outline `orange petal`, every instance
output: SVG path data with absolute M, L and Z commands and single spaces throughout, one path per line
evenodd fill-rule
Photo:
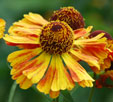
M 28 67 L 30 68 L 24 71 L 23 72 L 24 75 L 28 77 L 27 78 L 31 80 L 33 84 L 34 83 L 37 83 L 41 80 L 45 73 L 49 64 L 49 62 L 51 57 L 52 56 L 47 54 L 47 53 L 43 53 L 38 57 L 36 58 L 37 62 L 36 64 L 30 67 Z
M 51 86 L 53 79 L 55 68 L 55 60 L 53 57 L 50 65 L 48 69 L 45 74 L 45 75 L 42 79 L 42 81 L 41 79 L 37 86 L 38 90 L 41 92 L 46 93 L 44 94 L 49 94 L 50 90 L 51 90 Z
M 15 80 L 16 80 L 16 81 L 20 86 L 21 88 L 26 89 L 28 88 L 33 84 L 31 79 L 27 78 L 28 77 L 24 75 L 24 71 L 34 69 L 42 65 L 43 64 L 43 60 L 38 58 L 40 56 L 36 56 L 40 54 L 41 50 L 42 49 L 33 49 L 31 50 L 25 50 L 17 51 L 13 53 L 8 56 L 8 61 L 11 62 L 12 69 L 11 70 L 12 79 Z
M 74 31 L 74 39 L 78 39 L 78 38 L 82 37 L 90 32 L 93 27 L 91 26 L 90 25 L 87 29 L 83 28 L 82 28 L 75 30 Z
M 97 36 L 90 39 L 80 39 L 75 41 L 75 45 L 80 48 L 78 49 L 84 54 L 88 56 L 93 56 L 97 58 L 98 60 L 99 65 L 103 64 L 105 59 L 107 58 L 108 54 L 107 50 L 106 52 L 106 47 L 107 41 L 106 43 L 106 38 L 102 38 L 104 35 L 104 33 L 102 33 L 98 35 Z M 95 70 L 100 70 L 99 66 L 96 66 L 95 68 L 98 68 Z M 94 65 L 93 67 L 94 68 Z
M 108 71 L 111 65 L 111 60 L 108 58 L 105 59 L 103 64 L 100 64 L 100 68 L 102 68 L 100 70 L 95 67 L 91 67 L 91 68 L 94 72 L 98 74 L 99 73 L 102 71 L 105 71 L 103 70 L 108 69 Z
M 50 93 L 49 93 L 51 98 L 57 98 L 59 96 L 60 92 L 58 91 L 50 91 Z
M 113 80 L 113 70 L 110 70 L 106 72 L 105 75 L 111 78 L 112 82 Z
M 104 69 L 109 69 L 111 65 L 111 60 L 108 58 L 104 59 L 103 60 L 103 64 L 102 62 L 98 63 L 100 64 L 100 69 L 96 68 L 98 67 L 92 66 L 91 67 L 91 68 L 94 72 L 98 74 L 99 73 L 102 71 L 106 70 Z
M 20 48 L 28 49 L 39 48 L 40 46 L 40 44 L 22 44 L 9 42 L 6 42 L 7 45 L 14 46 L 18 46 Z
M 8 57 L 8 61 L 11 62 L 12 69 L 11 70 L 11 75 L 14 75 L 11 77 L 15 80 L 20 76 L 22 75 L 24 70 L 27 69 L 32 66 L 36 64 L 37 60 L 33 60 L 32 62 L 32 58 L 33 58 L 40 53 L 40 49 L 36 49 L 32 50 L 24 50 L 18 51 L 11 53 Z
M 99 65 L 100 65 L 104 64 L 104 60 L 107 58 L 108 54 L 104 48 L 105 47 L 99 46 L 94 46 L 96 45 L 92 46 L 94 45 L 90 46 L 91 47 L 88 46 L 81 49 L 82 53 L 83 53 L 89 56 L 93 56 L 97 58 L 98 58 Z M 96 68 L 95 71 L 98 70 L 104 69 L 102 67 L 102 65 L 100 68 L 96 67 L 92 67 L 92 68 Z
M 101 65 L 101 70 L 104 70 L 110 68 L 111 64 L 111 60 L 108 58 L 107 57 L 104 61 L 104 64 Z
M 76 82 L 88 81 L 93 82 L 94 81 L 88 74 L 82 66 L 77 62 L 76 63 L 76 59 L 75 61 L 69 54 L 63 54 L 62 57 L 66 65 L 70 72 L 72 79 Z M 89 86 L 88 84 L 87 87 L 89 87 Z M 93 85 L 90 86 L 91 88 L 92 86 Z
M 58 91 L 67 89 L 71 90 L 74 86 L 74 82 L 71 78 L 69 74 L 66 70 L 63 65 L 63 63 L 60 57 L 61 56 L 54 55 L 52 59 L 51 63 L 46 74 L 42 80 L 38 83 L 37 87 L 40 91 L 46 93 L 44 94 L 49 94 L 50 91 L 53 91 L 58 92 Z
M 80 58 L 78 59 L 82 60 L 86 62 L 91 66 L 96 66 L 99 70 L 100 68 L 98 61 L 99 59 L 96 57 L 92 55 L 91 57 L 91 55 L 87 55 L 81 52 L 82 51 L 70 50 L 70 54 L 71 52 L 73 54 L 72 58 L 74 56 Z

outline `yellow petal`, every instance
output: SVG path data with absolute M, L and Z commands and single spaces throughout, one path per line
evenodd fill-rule
M 15 43 L 20 44 L 40 44 L 39 39 L 40 38 L 34 38 L 24 37 L 14 36 L 6 34 L 5 33 L 5 37 L 3 39 L 6 41 L 12 43 L 13 43 L 17 44 Z
M 69 74 L 64 66 L 62 61 L 60 57 L 61 56 L 56 56 L 56 64 L 55 69 L 54 76 L 51 88 L 52 92 L 53 91 L 65 90 L 66 89 L 71 90 L 74 86 L 74 82 Z
M 25 89 L 27 89 L 32 86 L 32 82 L 28 79 L 27 78 L 26 76 L 22 75 L 18 77 L 16 81 L 18 85 L 19 83 L 20 88 Z
M 24 73 L 21 73 L 25 70 L 23 69 L 27 69 L 31 66 L 35 65 L 36 61 L 32 62 L 30 66 L 29 62 L 30 63 L 32 58 L 33 58 L 41 52 L 41 50 L 39 49 L 34 49 L 30 50 L 23 50 L 14 52 L 9 55 L 7 60 L 10 62 L 11 62 L 12 69 L 11 70 L 11 75 L 13 75 L 13 79 L 16 80 L 16 78 L 22 74 Z
M 108 57 L 108 52 L 104 49 L 106 48 L 102 43 L 102 47 L 100 43 L 100 46 L 99 44 L 95 45 L 97 44 L 90 46 L 86 46 L 80 49 L 83 54 L 84 52 L 84 54 L 89 56 L 93 56 L 97 58 L 98 58 L 98 62 L 100 66 L 100 68 L 97 66 L 92 66 L 91 64 L 91 68 L 95 71 L 96 71 L 96 72 L 100 70 L 100 72 L 102 68 L 103 69 L 101 65 L 102 64 L 104 64 L 104 60 Z M 96 68 L 96 69 L 95 70 L 95 68 Z
M 107 43 L 106 42 L 107 38 L 103 37 L 105 38 L 101 38 L 104 36 L 104 33 L 102 33 L 92 38 L 88 39 L 79 39 L 74 41 L 74 45 L 78 46 L 82 46 L 87 45 L 85 46 L 89 45 L 93 45 L 92 46 L 96 44 L 99 45 L 97 44 L 102 44 L 106 45 Z
M 50 67 L 48 69 L 46 74 L 43 79 L 39 82 L 37 86 L 38 90 L 45 93 L 46 94 L 47 94 L 51 91 L 58 92 L 58 91 L 67 89 L 70 90 L 74 87 L 74 82 L 71 78 L 71 77 L 65 68 L 61 59 L 60 56 L 54 55 L 51 62 Z
M 55 58 L 52 58 L 51 64 L 50 65 L 48 69 L 45 74 L 45 75 L 42 79 L 42 81 L 41 79 L 37 86 L 38 90 L 41 92 L 46 93 L 44 94 L 49 94 L 49 93 L 51 89 L 51 85 L 53 80 L 55 68 Z
M 96 66 L 99 70 L 100 68 L 98 60 L 100 60 L 96 57 L 92 55 L 91 57 L 91 55 L 87 55 L 81 52 L 82 51 L 71 50 L 70 51 L 73 55 L 86 62 L 91 66 Z
M 63 54 L 62 56 L 64 61 L 66 65 L 69 70 L 73 80 L 76 82 L 80 82 L 86 80 L 88 80 L 92 82 L 93 81 L 94 81 L 88 74 L 82 66 L 77 62 L 76 63 L 76 59 L 75 61 L 69 54 Z
M 92 81 L 88 80 L 85 80 L 78 82 L 80 86 L 85 87 L 93 87 L 93 85 Z
M 48 21 L 44 19 L 41 15 L 33 13 L 30 12 L 28 15 L 24 15 L 25 18 L 30 21 L 36 24 L 43 25 L 47 24 L 48 22 Z
M 43 17 L 38 14 L 29 13 L 28 15 L 24 15 L 24 18 L 23 19 L 19 21 L 14 23 L 9 29 L 8 32 L 9 32 L 9 36 L 8 34 L 6 35 L 5 35 L 4 39 L 7 43 L 8 44 L 12 46 L 16 46 L 19 45 L 18 47 L 24 48 L 27 47 L 23 45 L 28 44 L 40 44 L 39 39 L 40 33 L 41 35 L 42 26 L 48 23 Z
M 31 22 L 24 18 L 23 19 L 17 22 L 13 23 L 13 26 L 12 27 L 20 27 L 27 28 L 33 30 L 41 29 L 43 27 L 41 25 L 37 25 Z M 11 32 L 10 28 L 8 32 L 11 33 Z M 11 29 L 12 29 L 13 28 L 11 28 Z
M 40 56 L 35 59 L 36 61 L 37 59 L 37 63 L 34 65 L 30 67 L 28 67 L 30 68 L 24 71 L 23 72 L 24 75 L 28 77 L 27 78 L 31 80 L 33 84 L 34 83 L 38 83 L 44 75 L 46 71 L 49 64 L 49 62 L 51 57 L 52 56 L 47 54 L 47 53 L 42 53 Z
M 30 57 L 31 58 L 39 54 L 42 50 L 39 48 L 36 49 L 27 49 L 16 51 L 10 54 L 7 59 L 8 61 L 9 62 L 14 63 L 15 61 L 15 63 L 20 61 L 17 60 L 24 61 Z
M 0 17 L 0 38 L 2 38 L 4 33 L 5 29 L 6 22 L 2 19 Z
M 11 62 L 12 69 L 11 70 L 12 79 L 15 80 L 16 80 L 16 81 L 20 86 L 21 88 L 26 89 L 30 87 L 33 83 L 32 84 L 32 80 L 31 80 L 24 75 L 24 71 L 32 68 L 36 67 L 38 62 L 40 62 L 38 59 L 39 56 L 41 51 L 42 51 L 42 50 L 38 48 L 36 49 L 22 50 L 14 52 L 8 56 L 8 61 Z
M 36 37 L 34 36 L 38 37 L 39 36 L 41 32 L 41 28 L 37 28 L 39 27 L 32 29 L 34 28 L 22 27 L 18 25 L 19 26 L 14 25 L 10 27 L 8 31 L 11 35 L 16 35 L 26 37 L 24 36 L 29 37 Z

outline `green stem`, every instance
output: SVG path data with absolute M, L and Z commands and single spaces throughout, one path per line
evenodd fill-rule
M 59 102 L 59 97 L 58 97 L 54 99 L 53 100 L 52 102 Z
M 48 97 L 46 96 L 48 95 L 45 95 L 37 90 L 35 85 L 33 85 L 32 88 L 39 96 L 45 99 L 46 97 L 47 102 L 50 102 L 52 99 Z
M 92 102 L 92 99 L 95 87 L 94 86 L 91 90 L 89 97 L 88 102 Z
M 14 83 L 12 85 L 9 95 L 8 102 L 13 102 L 13 99 L 15 91 L 17 86 L 16 81 L 14 81 Z
M 92 102 L 92 98 L 94 93 L 95 86 L 95 82 L 94 81 L 94 85 L 91 89 L 90 94 L 88 100 L 88 102 Z M 97 74 L 93 73 L 94 74 L 93 78 L 96 79 L 96 75 Z

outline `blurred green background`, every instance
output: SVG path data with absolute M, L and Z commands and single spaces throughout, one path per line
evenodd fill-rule
M 92 30 L 104 30 L 112 35 L 113 35 L 113 0 L 0 0 L 0 18 L 2 18 L 6 20 L 7 24 L 6 30 L 13 22 L 17 21 L 23 17 L 23 14 L 27 14 L 29 12 L 39 13 L 39 14 L 43 15 L 44 18 L 49 19 L 53 11 L 65 6 L 73 6 L 81 12 L 84 17 L 86 25 L 86 27 L 90 25 L 94 26 L 94 29 Z M 13 80 L 11 79 L 10 72 L 9 64 L 7 63 L 6 59 L 9 53 L 10 53 L 17 49 L 17 48 L 9 46 L 6 45 L 3 40 L 0 40 L 0 102 L 7 102 L 8 97 Z M 23 90 L 18 87 L 17 87 L 15 95 L 14 100 L 13 102 L 48 102 L 48 101 L 42 93 L 38 93 L 36 92 L 31 88 L 27 90 Z M 113 102 L 113 89 L 104 88 L 102 89 L 95 89 L 93 98 L 93 102 Z M 90 88 L 81 88 L 81 87 L 76 90 L 76 91 L 71 93 L 73 98 L 75 102 L 88 102 L 88 97 L 90 92 Z

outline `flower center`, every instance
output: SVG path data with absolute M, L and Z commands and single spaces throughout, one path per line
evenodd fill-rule
M 42 49 L 47 52 L 51 54 L 61 54 L 66 52 L 72 47 L 73 41 L 73 32 L 71 28 L 65 23 L 65 22 L 53 21 L 49 23 L 43 27 L 40 37 L 40 41 Z
M 104 33 L 106 34 L 102 37 L 106 37 L 108 41 L 109 40 L 112 40 L 113 39 L 111 35 L 108 33 L 102 30 L 97 30 L 93 32 L 88 36 L 91 38 L 97 36 L 99 34 Z
M 55 11 L 50 19 L 51 21 L 55 21 L 58 20 L 66 22 L 73 30 L 81 28 L 84 28 L 85 22 L 84 24 L 84 20 L 82 16 L 79 11 L 78 11 L 72 7 L 63 7 L 65 8 L 61 8 L 60 10 Z

